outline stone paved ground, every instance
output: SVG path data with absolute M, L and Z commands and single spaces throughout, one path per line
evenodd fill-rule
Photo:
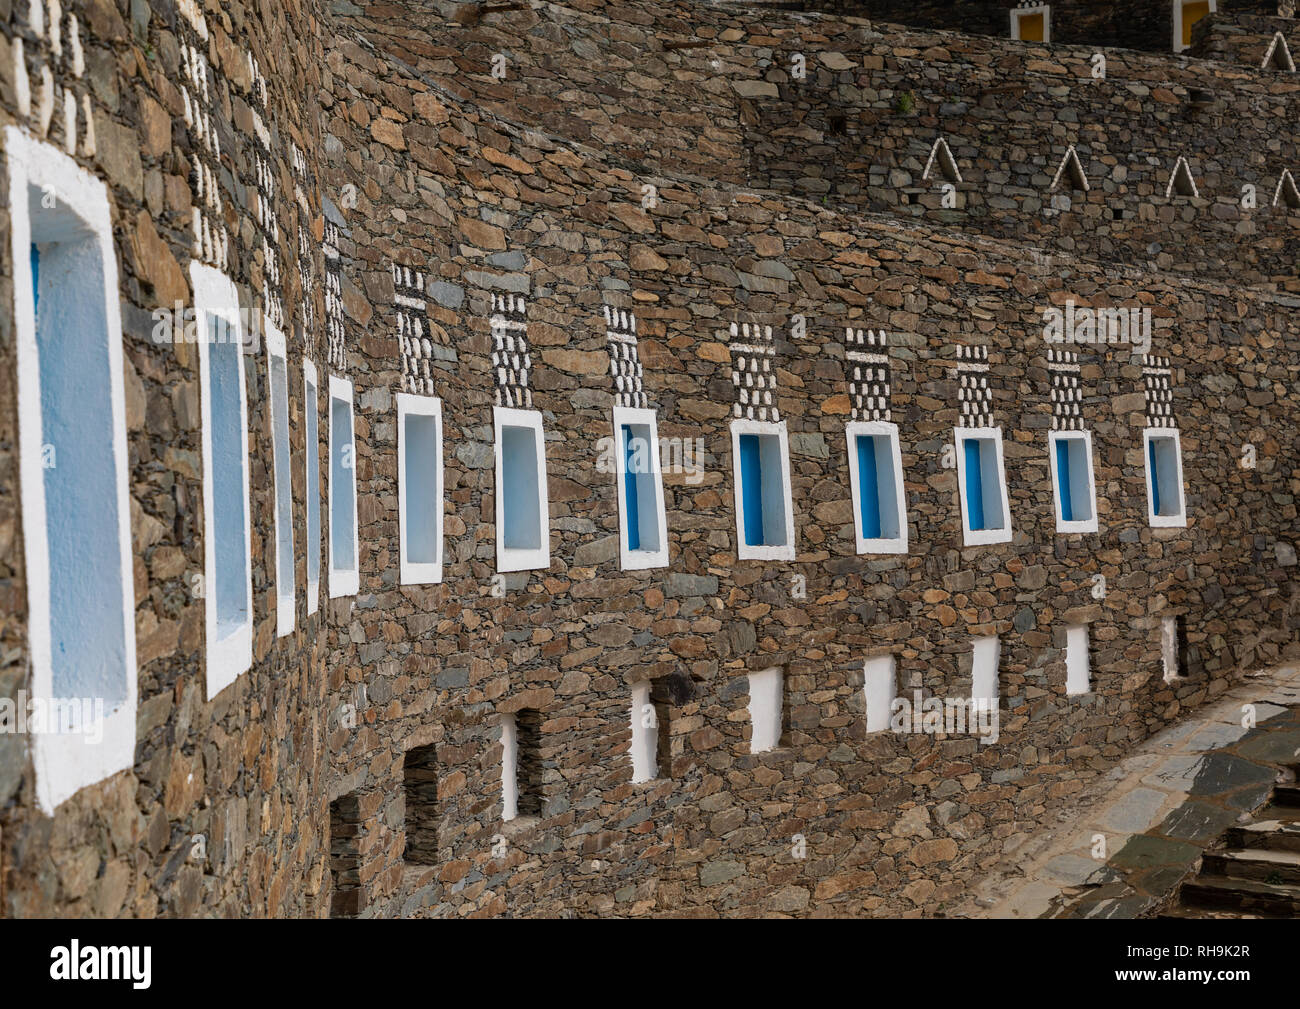
M 1059 829 L 1037 833 L 1001 862 L 952 913 L 956 916 L 1022 918 L 1066 916 L 1132 917 L 1158 906 L 1192 870 L 1204 850 L 1225 830 L 1267 799 L 1282 766 L 1300 760 L 1300 666 L 1288 665 L 1251 675 L 1216 702 L 1152 738 L 1081 795 L 1061 816 Z M 1248 705 L 1253 705 L 1254 728 L 1248 727 Z

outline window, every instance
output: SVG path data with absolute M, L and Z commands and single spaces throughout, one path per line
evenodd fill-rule
M 870 733 L 882 731 L 889 728 L 892 716 L 893 703 L 896 698 L 896 663 L 893 655 L 883 655 L 867 659 L 864 665 L 864 690 L 866 709 L 866 731 Z
M 1172 682 L 1185 676 L 1187 647 L 1186 640 L 1185 617 L 1180 615 L 1161 618 L 1161 650 L 1163 670 L 1163 678 L 1166 683 Z
M 998 697 L 998 672 L 1000 660 L 1000 640 L 995 636 L 976 638 L 973 646 L 972 669 L 972 701 L 986 703 L 996 701 Z
M 623 570 L 663 567 L 668 565 L 666 521 L 659 453 L 656 416 L 653 411 L 616 406 L 612 413 L 617 442 L 617 490 L 621 532 L 620 539 L 620 561 Z
M 771 668 L 760 672 L 749 674 L 749 709 L 752 729 L 750 745 L 751 755 L 772 750 L 782 745 L 784 714 L 783 707 L 783 677 L 780 668 Z
M 1007 542 L 1012 539 L 1005 483 L 1001 428 L 958 428 L 955 435 L 961 511 L 965 546 Z
M 361 885 L 362 854 L 361 849 L 365 826 L 361 817 L 359 793 L 350 793 L 333 800 L 329 806 L 329 844 L 331 879 L 330 916 L 338 918 L 356 917 L 362 910 L 364 892 Z
M 335 376 L 329 377 L 329 484 L 330 506 L 329 559 L 329 594 L 331 598 L 355 595 L 359 587 L 356 466 L 352 382 Z
M 4 138 L 10 189 L 10 235 L 14 277 L 14 332 L 16 340 L 22 525 L 25 544 L 32 692 L 53 718 L 32 739 L 38 805 L 48 814 L 77 791 L 134 764 L 137 686 L 133 569 L 119 287 L 107 189 L 57 150 L 8 126 Z M 42 206 L 48 186 L 58 195 L 55 207 Z
M 541 715 L 538 711 L 525 709 L 502 717 L 503 764 L 502 769 L 503 820 L 508 821 L 523 817 L 540 817 L 542 810 L 540 740 Z
M 398 427 L 400 572 L 402 584 L 424 584 L 441 582 L 443 559 L 443 478 L 441 401 L 435 397 L 397 393 Z
M 846 427 L 857 553 L 907 553 L 908 535 L 900 449 L 897 425 L 885 422 L 853 422 Z
M 320 559 L 322 543 L 320 510 L 319 412 L 319 389 L 317 371 L 311 360 L 304 360 L 304 417 L 307 555 L 307 612 L 309 616 L 317 611 L 319 603 Z
M 406 752 L 404 760 L 405 824 L 406 841 L 403 860 L 410 864 L 431 865 L 438 863 L 438 771 L 436 743 L 412 748 Z
M 234 283 L 215 269 L 194 261 L 190 267 L 201 346 L 202 444 L 204 471 L 204 523 L 207 695 L 210 700 L 252 665 L 252 610 L 246 390 L 238 298 Z
M 1058 533 L 1089 533 L 1098 531 L 1090 431 L 1060 431 L 1049 434 L 1049 460 L 1056 512 L 1056 528 Z
M 742 419 L 731 424 L 739 559 L 793 560 L 795 555 L 789 472 L 788 444 L 785 423 Z
M 1148 428 L 1143 433 L 1147 491 L 1148 521 L 1152 527 L 1185 527 L 1186 523 L 1179 432 L 1172 428 Z
M 1192 40 L 1193 28 L 1196 23 L 1209 14 L 1217 10 L 1216 0 L 1173 0 L 1173 48 L 1175 52 L 1180 52 L 1190 47 Z
M 1051 16 L 1050 6 L 1046 4 L 1023 5 L 1019 8 L 1011 10 L 1011 39 L 1046 43 L 1050 42 Z
M 667 720 L 663 705 L 652 700 L 650 682 L 642 682 L 631 686 L 631 727 L 632 731 L 631 754 L 633 768 L 632 783 L 642 783 L 654 780 L 659 776 L 659 752 L 666 733 Z
M 1087 625 L 1066 627 L 1066 695 L 1081 695 L 1089 692 L 1090 684 L 1089 629 Z
M 547 569 L 550 563 L 549 546 L 549 511 L 542 417 L 540 412 L 501 407 L 494 408 L 496 447 L 496 491 L 497 567 L 500 572 Z
M 295 583 L 292 514 L 292 490 L 289 428 L 287 367 L 285 341 L 281 332 L 265 316 L 263 328 L 266 340 L 269 381 L 269 402 L 273 456 L 275 556 L 276 564 L 277 636 L 285 636 L 293 630 L 295 617 Z

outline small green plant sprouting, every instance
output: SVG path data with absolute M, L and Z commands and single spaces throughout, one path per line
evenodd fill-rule
M 895 111 L 903 115 L 911 114 L 915 107 L 915 98 L 911 91 L 899 93 L 896 99 L 895 104 Z

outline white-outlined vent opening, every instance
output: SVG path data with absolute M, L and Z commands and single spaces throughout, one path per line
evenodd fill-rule
M 1063 180 L 1074 190 L 1088 192 L 1090 187 L 1081 162 L 1072 144 L 1067 150 L 1057 170 L 1050 188 L 1054 192 Z
M 939 136 L 933 145 L 922 176 L 922 181 L 928 181 L 937 163 L 942 178 L 948 183 L 959 184 L 963 182 L 958 166 L 944 137 Z

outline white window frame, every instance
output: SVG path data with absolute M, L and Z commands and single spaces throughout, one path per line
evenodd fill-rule
M 289 408 L 288 361 L 284 335 L 264 314 L 263 325 L 267 359 L 267 394 L 272 452 L 272 465 L 274 554 L 277 637 L 287 636 L 294 630 L 296 606 L 296 586 L 292 513 L 292 464 L 291 433 L 289 429 Z M 277 402 L 274 376 L 278 361 L 284 377 L 283 402 Z M 289 504 L 290 522 L 287 530 L 281 530 L 280 516 L 282 495 Z M 281 462 L 279 428 L 284 426 L 283 439 L 289 451 L 283 462 L 284 481 L 280 479 Z M 290 578 L 287 588 L 282 582 L 283 557 L 281 552 L 287 547 Z M 287 543 L 282 537 L 287 532 Z
M 502 773 L 501 781 L 502 793 L 502 821 L 507 822 L 518 818 L 518 733 L 516 712 L 501 715 Z
M 612 415 L 615 450 L 615 466 L 620 535 L 619 540 L 621 570 L 641 570 L 668 566 L 667 529 L 656 414 L 654 410 L 615 406 Z M 648 428 L 655 511 L 658 540 L 658 549 L 628 550 L 628 538 L 626 488 L 627 459 L 623 437 L 624 425 Z
M 1009 542 L 1013 539 L 1009 508 L 1009 497 L 1005 474 L 1002 434 L 1000 427 L 954 428 L 958 482 L 958 500 L 965 547 Z M 970 528 L 966 497 L 966 470 L 964 442 L 971 439 L 986 439 L 994 441 L 1000 494 L 1002 527 L 974 531 Z
M 784 671 L 780 666 L 748 673 L 749 701 L 749 710 L 751 725 L 750 754 L 769 752 L 781 748 L 785 724 L 785 692 Z M 770 730 L 775 726 L 775 734 Z M 760 736 L 760 727 L 764 730 Z
M 445 489 L 444 484 L 442 403 L 438 397 L 398 392 L 396 396 L 398 423 L 397 443 L 399 480 L 399 556 L 401 584 L 435 584 L 443 581 Z M 408 482 L 406 433 L 407 418 L 413 416 L 433 418 L 435 431 L 433 468 L 437 497 L 434 507 L 436 516 L 434 561 L 413 561 L 409 558 L 408 539 Z
M 1183 32 L 1183 12 L 1184 6 L 1198 0 L 1172 0 L 1173 9 L 1172 18 L 1172 34 L 1173 52 L 1180 53 L 1190 47 L 1183 45 L 1181 41 Z M 1217 12 L 1217 0 L 1208 0 L 1209 6 L 1206 17 Z
M 1098 520 L 1091 432 L 1087 430 L 1050 431 L 1048 448 L 1050 472 L 1055 513 L 1057 533 L 1096 533 L 1098 529 Z M 1079 440 L 1084 441 L 1087 464 L 1087 495 L 1090 506 L 1090 519 L 1064 521 L 1058 475 L 1057 442 Z
M 645 680 L 631 685 L 631 733 L 630 754 L 632 765 L 632 784 L 642 784 L 657 780 L 659 773 L 659 756 L 658 749 L 659 739 L 658 712 L 651 699 L 651 683 Z M 652 725 L 645 725 L 647 713 L 651 716 Z
M 355 596 L 359 589 L 360 545 L 358 533 L 357 502 L 358 495 L 355 414 L 352 381 L 335 375 L 329 375 L 329 466 L 330 472 L 329 511 L 330 533 L 328 548 L 329 568 L 329 598 Z M 349 515 L 346 507 L 342 520 L 351 524 L 355 566 L 351 569 L 336 567 L 334 544 L 336 525 L 340 518 L 335 507 L 333 471 L 333 462 L 335 454 L 334 400 L 347 402 L 351 422 L 352 488 Z
M 1051 8 L 1049 4 L 1041 4 L 1033 6 L 1014 8 L 1010 10 L 1011 36 L 1012 40 L 1021 40 L 1020 27 L 1020 21 L 1023 17 L 1041 14 L 1043 18 L 1043 44 L 1049 44 L 1051 40 Z
M 892 423 L 880 421 L 852 422 L 846 425 L 846 444 L 848 452 L 856 552 L 860 554 L 906 554 L 908 550 L 908 522 L 898 426 Z M 857 439 L 864 436 L 889 438 L 890 443 L 899 535 L 895 537 L 864 538 L 861 520 L 861 488 L 857 447 Z
M 1146 428 L 1143 432 L 1142 455 L 1146 486 L 1147 516 L 1148 523 L 1152 528 L 1169 527 L 1185 527 L 1187 523 L 1183 468 L 1180 438 L 1178 428 Z M 1151 455 L 1150 442 L 1156 439 L 1172 440 L 1174 444 L 1175 458 L 1177 473 L 1178 509 L 1176 514 L 1164 515 L 1155 515 L 1151 468 Z M 1167 494 L 1167 489 L 1162 482 L 1162 491 Z
M 889 730 L 893 716 L 893 705 L 898 696 L 896 658 L 892 653 L 870 657 L 865 660 L 863 670 L 863 685 L 865 708 L 865 729 L 868 734 Z
M 304 359 L 303 427 L 305 456 L 305 482 L 306 506 L 305 510 L 306 552 L 307 616 L 317 613 L 320 597 L 320 558 L 323 545 L 322 534 L 322 504 L 319 449 L 319 399 L 320 387 L 317 369 L 311 360 Z M 314 503 L 316 516 L 314 526 L 311 518 Z M 311 575 L 315 559 L 315 578 Z
M 737 540 L 737 556 L 739 560 L 795 560 L 795 545 L 788 435 L 785 421 L 765 421 L 743 418 L 731 422 L 731 435 L 734 500 Z M 779 446 L 786 543 L 779 545 L 750 545 L 745 542 L 744 525 L 744 485 L 741 472 L 740 441 L 741 435 L 752 435 L 777 437 Z
M 219 271 L 196 260 L 189 264 L 195 302 L 195 321 L 200 352 L 204 518 L 206 658 L 206 679 L 207 699 L 212 699 L 251 667 L 253 618 L 251 567 L 247 393 L 240 308 L 235 283 Z M 243 446 L 241 454 L 243 521 L 245 536 L 245 552 L 246 618 L 242 625 L 224 638 L 217 639 L 218 619 L 214 490 L 211 477 L 213 470 L 211 373 L 208 315 L 222 319 L 239 340 L 238 368 L 240 391 L 240 422 Z
M 494 407 L 495 485 L 495 508 L 498 573 L 548 569 L 550 565 L 550 533 L 549 502 L 543 418 L 539 411 L 504 407 Z M 538 474 L 538 516 L 542 526 L 539 548 L 518 548 L 505 546 L 505 504 L 503 490 L 503 452 L 502 433 L 504 427 L 518 427 L 531 429 L 534 433 Z
M 1066 626 L 1066 637 L 1065 660 L 1067 670 L 1066 687 L 1066 696 L 1082 696 L 1091 692 L 1090 629 L 1088 624 Z
M 30 256 L 31 240 L 30 189 L 52 187 L 59 202 L 83 222 L 98 244 L 102 268 L 111 415 L 114 474 L 120 570 L 87 572 L 88 576 L 111 578 L 119 582 L 123 603 L 122 623 L 125 697 L 98 721 L 96 731 L 102 734 L 97 746 L 81 733 L 33 732 L 31 741 L 37 803 L 47 815 L 77 791 L 133 766 L 136 734 L 137 678 L 133 552 L 130 525 L 130 505 L 119 284 L 107 187 L 65 155 L 12 126 L 5 128 L 5 157 L 9 176 L 10 226 L 12 258 L 22 520 L 27 583 L 29 647 L 33 698 L 52 700 L 54 678 L 51 633 L 51 578 L 46 507 L 39 355 Z
M 972 669 L 971 700 L 976 703 L 981 701 L 996 702 L 1000 696 L 1000 671 L 1001 651 L 1000 638 L 996 636 L 975 637 L 972 649 Z

